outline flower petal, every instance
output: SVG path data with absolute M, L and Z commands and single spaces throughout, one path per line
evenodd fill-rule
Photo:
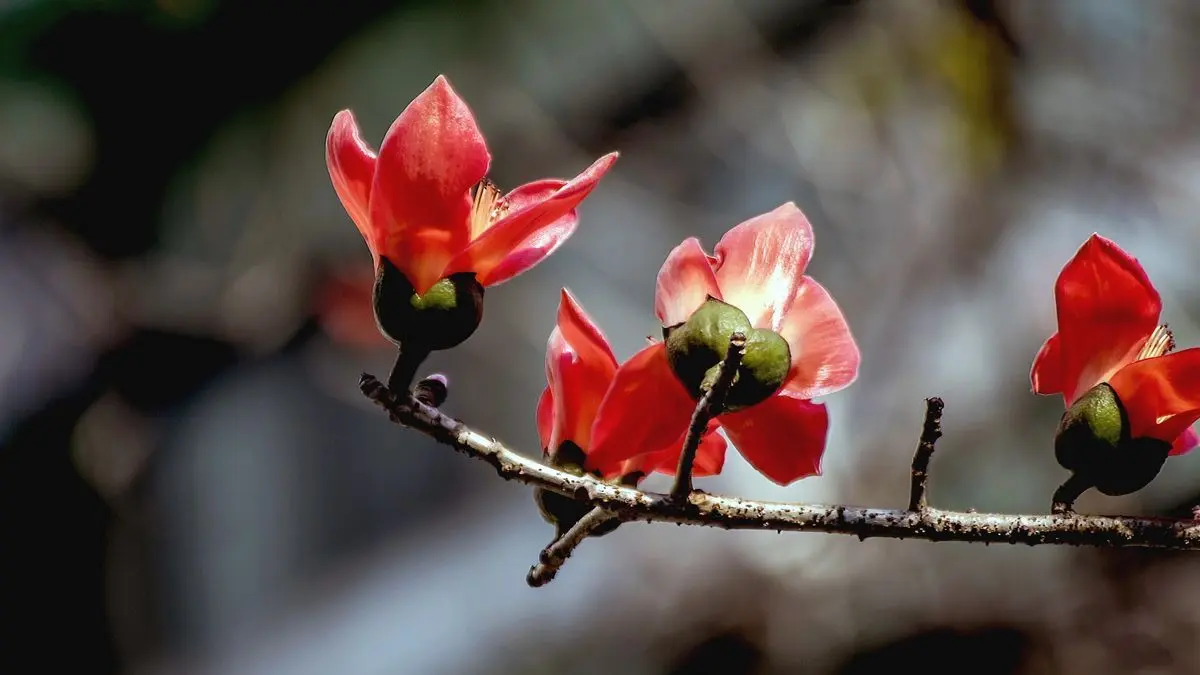
M 839 391 L 856 380 L 860 363 L 860 353 L 849 327 L 836 302 L 820 284 L 810 277 L 803 277 L 790 304 L 785 309 L 779 332 L 789 345 L 792 361 L 792 367 L 783 386 L 791 397 L 809 399 Z
M 692 237 L 685 240 L 670 252 L 657 275 L 655 298 L 655 311 L 663 326 L 670 327 L 685 321 L 710 297 L 723 299 L 711 266 L 709 257 L 703 250 L 698 239 Z
M 379 254 L 388 257 L 409 279 L 418 294 L 424 293 L 441 278 L 449 261 L 466 247 L 469 237 L 470 191 L 486 174 L 490 164 L 490 155 L 471 111 L 443 76 L 439 76 L 430 86 L 408 105 L 388 130 L 380 149 L 370 200 L 370 215 L 377 232 Z
M 1119 370 L 1109 381 L 1128 413 L 1131 437 L 1153 437 L 1172 444 L 1200 418 L 1200 348 L 1191 348 L 1158 357 L 1134 362 Z
M 807 476 L 820 475 L 829 422 L 826 405 L 778 395 L 746 409 L 718 417 L 730 440 L 752 466 L 769 479 L 778 484 L 785 485 Z
M 554 401 L 553 391 L 551 387 L 547 386 L 539 398 L 536 411 L 536 423 L 540 442 L 545 457 L 549 454 L 550 443 L 553 427 Z
M 720 425 L 716 420 L 711 420 L 699 445 L 693 466 L 693 476 L 700 477 L 719 475 L 723 468 L 728 443 L 717 431 Z M 656 472 L 671 476 L 676 474 L 684 441 L 687 433 L 685 429 L 674 442 L 661 450 L 636 457 L 627 461 L 621 471 L 622 475 L 638 471 L 647 474 Z
M 598 410 L 588 454 L 588 467 L 602 467 L 663 448 L 676 441 L 686 428 L 695 405 L 668 365 L 664 343 L 658 343 L 644 348 L 618 369 L 613 381 Z
M 1191 426 L 1187 430 L 1176 439 L 1169 454 L 1172 456 L 1182 455 L 1190 451 L 1200 445 L 1200 436 Z
M 1060 335 L 1056 331 L 1045 342 L 1035 357 L 1030 375 L 1032 389 L 1034 393 L 1046 395 L 1064 392 L 1067 387 L 1067 382 L 1063 375 L 1063 356 Z
M 547 379 L 554 403 L 549 448 L 558 448 L 563 442 L 572 441 L 587 453 L 597 410 L 608 389 L 617 369 L 617 363 L 603 335 L 569 293 L 563 288 L 558 318 L 558 324 L 552 332 L 547 344 L 546 365 Z
M 1069 405 L 1079 395 L 1101 382 L 1107 381 L 1117 370 L 1131 361 L 1157 325 L 1161 309 L 1161 300 L 1138 261 L 1106 238 L 1093 234 L 1082 246 L 1061 272 L 1056 285 L 1056 299 L 1060 342 L 1063 356 L 1061 370 L 1064 397 Z
M 530 251 L 543 251 L 547 254 L 555 247 L 547 247 L 547 243 L 560 242 L 573 231 L 575 224 L 575 208 L 586 198 L 617 159 L 617 153 L 611 153 L 602 157 L 569 182 L 551 181 L 539 181 L 519 188 L 505 198 L 509 211 L 489 227 L 450 263 L 447 274 L 474 270 L 481 285 L 493 286 L 538 263 L 542 258 L 530 260 Z M 515 253 L 521 254 L 520 264 L 504 265 L 506 258 Z M 523 245 L 532 239 L 543 243 L 532 248 Z M 548 189 L 557 183 L 556 189 Z
M 376 154 L 362 138 L 360 130 L 351 110 L 342 110 L 336 114 L 327 135 L 326 154 L 327 166 L 334 189 L 342 204 L 364 238 L 378 266 L 377 237 L 372 230 L 369 214 L 369 200 L 376 163 Z
M 578 224 L 577 211 L 573 211 L 555 221 L 550 225 L 540 229 L 521 243 L 487 274 L 480 282 L 488 286 L 495 286 L 523 273 L 554 253 L 574 232 Z M 521 208 L 528 204 L 547 200 L 567 182 L 554 179 L 546 179 L 521 186 L 503 198 L 510 208 Z
M 715 248 L 716 261 L 715 274 L 725 301 L 743 310 L 754 327 L 780 331 L 785 321 L 785 315 L 804 282 L 804 273 L 813 251 L 814 239 L 811 224 L 795 204 L 789 202 L 768 213 L 754 217 L 734 227 L 725 234 Z
M 560 291 L 560 302 L 557 317 L 557 325 L 570 345 L 585 361 L 596 364 L 598 368 L 603 364 L 606 369 L 611 367 L 610 375 L 616 371 L 617 361 L 606 338 L 603 333 L 566 287 Z

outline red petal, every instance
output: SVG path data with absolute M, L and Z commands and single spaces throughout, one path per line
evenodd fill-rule
M 1200 418 L 1200 348 L 1191 348 L 1154 358 L 1135 362 L 1119 370 L 1109 381 L 1127 411 L 1132 438 L 1151 437 L 1172 443 Z
M 611 370 L 615 373 L 617 361 L 604 334 L 573 296 L 569 289 L 563 288 L 560 294 L 560 303 L 557 318 L 557 325 L 573 349 L 579 353 L 584 360 L 591 363 L 611 365 Z
M 376 154 L 365 142 L 352 112 L 348 110 L 342 110 L 335 115 L 327 136 L 326 154 L 327 166 L 335 191 L 347 212 L 364 238 L 372 254 L 376 266 L 378 265 L 377 236 L 373 233 L 369 213 L 369 200 L 376 162 Z
M 544 455 L 548 455 L 553 425 L 554 400 L 552 388 L 547 386 L 539 398 L 536 411 L 536 423 L 540 442 Z
M 734 227 L 725 234 L 716 247 L 716 278 L 724 299 L 744 311 L 754 327 L 780 331 L 785 321 L 785 314 L 805 280 L 804 272 L 812 255 L 814 240 L 810 223 L 794 203 L 789 202 L 770 212 L 750 219 Z
M 490 155 L 470 109 L 451 87 L 444 76 L 440 76 L 410 104 L 391 126 L 381 146 L 370 201 L 370 215 L 379 236 L 379 254 L 389 258 L 409 279 L 418 294 L 424 293 L 442 277 L 449 261 L 467 246 L 469 237 L 470 191 L 486 174 L 490 163 Z
M 548 341 L 546 359 L 547 378 L 554 402 L 552 430 L 548 447 L 556 448 L 565 441 L 572 441 L 586 452 L 589 447 L 596 412 L 607 391 L 617 369 L 616 361 L 603 335 L 565 288 L 560 303 L 558 322 Z
M 1138 261 L 1109 240 L 1094 233 L 1060 272 L 1056 287 L 1056 300 L 1062 356 L 1061 372 L 1064 396 L 1071 403 L 1080 394 L 1101 382 L 1107 381 L 1121 367 L 1133 360 L 1146 339 L 1156 327 L 1161 309 L 1161 300 Z
M 1048 338 L 1036 356 L 1030 373 L 1031 385 L 1034 393 L 1045 395 L 1061 393 L 1067 388 L 1067 382 L 1063 375 L 1063 356 L 1060 337 L 1057 331 Z
M 617 153 L 611 153 L 600 158 L 570 182 L 540 181 L 519 188 L 506 197 L 510 210 L 486 230 L 451 262 L 447 273 L 475 271 L 480 282 L 485 286 L 495 285 L 536 264 L 555 247 L 548 244 L 559 243 L 574 230 L 575 222 L 575 208 L 586 198 L 617 159 Z M 519 255 L 519 263 L 505 265 L 506 258 L 515 253 Z M 546 251 L 541 257 L 530 259 L 531 251 Z M 531 240 L 537 244 L 531 248 L 524 245 Z M 547 189 L 557 183 L 557 189 Z
M 1186 431 L 1177 438 L 1173 444 L 1170 453 L 1171 456 L 1181 455 L 1186 453 L 1200 445 L 1200 435 L 1190 426 Z
M 693 467 L 693 476 L 700 477 L 718 475 L 722 471 L 727 447 L 726 441 L 717 431 L 720 425 L 716 420 L 711 420 L 699 445 Z M 656 471 L 669 476 L 675 475 L 686 434 L 686 428 L 673 443 L 659 451 L 646 454 L 629 460 L 623 468 L 622 475 L 638 470 L 648 474 Z
M 592 431 L 592 442 L 588 450 L 588 466 L 603 467 L 663 448 L 677 441 L 686 428 L 695 405 L 670 368 L 666 358 L 665 345 L 659 343 L 644 348 L 618 369 L 612 384 L 601 404 Z
M 538 231 L 522 242 L 498 264 L 488 272 L 486 278 L 480 279 L 481 283 L 492 286 L 502 283 L 528 270 L 556 251 L 574 232 L 578 224 L 576 210 L 571 212 Z M 554 179 L 546 179 L 521 186 L 504 197 L 504 202 L 509 204 L 511 208 L 521 208 L 529 204 L 546 200 L 567 182 Z
M 793 366 L 783 387 L 796 398 L 809 399 L 829 394 L 842 389 L 854 382 L 857 376 L 860 362 L 860 353 L 849 327 L 838 306 L 826 289 L 810 277 L 803 277 L 790 303 L 784 311 L 780 333 L 789 344 Z
M 780 395 L 776 395 L 759 404 L 737 412 L 721 415 L 719 419 L 731 441 L 752 466 L 769 479 L 778 484 L 785 485 L 807 476 L 820 475 L 828 428 L 828 415 L 825 405 Z
M 655 299 L 655 311 L 663 326 L 672 326 L 686 321 L 710 296 L 719 299 L 723 298 L 708 258 L 697 239 L 692 236 L 673 249 L 664 262 L 657 276 Z

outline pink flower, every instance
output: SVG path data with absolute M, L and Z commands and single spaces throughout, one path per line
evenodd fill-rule
M 604 335 L 567 289 L 562 289 L 557 324 L 548 340 L 546 358 L 547 387 L 540 398 L 537 409 L 537 425 L 542 445 L 548 460 L 563 460 L 571 453 L 579 455 L 574 461 L 582 461 L 591 448 L 596 413 L 618 370 L 618 363 Z M 635 457 L 597 464 L 588 460 L 587 467 L 605 479 L 633 477 L 639 478 L 656 471 L 672 476 L 676 470 L 685 430 L 680 430 L 658 448 Z M 694 469 L 696 475 L 714 475 L 722 470 L 727 442 L 714 432 L 717 426 L 714 421 L 700 444 Z
M 424 295 L 436 282 L 455 273 L 472 272 L 484 287 L 499 284 L 533 267 L 560 246 L 577 227 L 576 208 L 615 162 L 617 153 L 606 154 L 573 180 L 542 179 L 522 186 L 504 195 L 486 178 L 492 159 L 471 111 L 441 75 L 431 85 L 407 106 L 387 131 L 378 155 L 364 142 L 352 112 L 344 109 L 335 116 L 327 137 L 327 165 L 336 192 L 367 243 L 377 268 L 384 257 L 404 274 L 418 295 Z
M 717 245 L 714 256 L 706 255 L 697 239 L 689 238 L 671 252 L 658 275 L 655 304 L 657 316 L 665 328 L 685 322 L 710 296 L 743 310 L 753 327 L 776 332 L 786 340 L 792 361 L 781 389 L 761 403 L 716 417 L 735 446 L 752 465 L 774 482 L 785 485 L 805 476 L 819 475 L 828 427 L 827 407 L 810 400 L 840 390 L 855 381 L 861 356 L 838 305 L 823 287 L 804 273 L 813 251 L 812 225 L 790 201 L 773 211 L 745 221 L 728 231 Z M 592 432 L 589 462 L 603 467 L 673 443 L 686 426 L 696 404 L 671 368 L 664 344 L 658 343 L 644 348 L 618 369 L 612 385 L 599 408 Z

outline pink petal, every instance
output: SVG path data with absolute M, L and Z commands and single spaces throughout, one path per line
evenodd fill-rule
M 784 396 L 776 395 L 761 403 L 737 412 L 721 415 L 719 419 L 729 438 L 749 463 L 770 480 L 781 485 L 787 485 L 801 478 L 820 474 L 829 421 L 825 405 Z
M 556 247 L 546 243 L 560 242 L 573 231 L 576 207 L 586 198 L 617 159 L 617 153 L 611 153 L 600 158 L 575 178 L 551 191 L 549 187 L 559 181 L 542 181 L 524 186 L 508 196 L 509 211 L 481 234 L 451 262 L 447 273 L 476 271 L 478 280 L 485 286 L 491 286 L 511 278 L 513 271 L 524 271 L 543 258 L 530 259 L 530 250 L 548 252 Z M 520 254 L 519 263 L 504 264 L 507 257 L 514 253 Z M 542 243 L 531 249 L 523 244 L 531 240 Z
M 1150 437 L 1173 443 L 1200 418 L 1200 348 L 1190 348 L 1158 357 L 1134 362 L 1120 369 L 1109 381 L 1125 408 L 1129 420 L 1131 437 Z
M 779 331 L 785 322 L 785 315 L 804 282 L 804 273 L 813 251 L 814 239 L 810 223 L 794 203 L 788 202 L 770 212 L 750 219 L 730 229 L 716 246 L 716 279 L 725 301 L 743 310 L 754 327 Z
M 614 379 L 598 410 L 588 454 L 588 467 L 603 467 L 663 448 L 675 442 L 686 428 L 695 405 L 670 368 L 666 358 L 665 345 L 659 343 L 644 348 L 618 369 Z
M 348 110 L 342 110 L 336 114 L 327 135 L 326 154 L 327 166 L 334 189 L 344 207 L 364 238 L 378 267 L 377 237 L 372 228 L 369 213 L 369 200 L 376 162 L 376 154 L 365 142 L 352 112 Z
M 470 109 L 451 87 L 444 76 L 440 76 L 408 106 L 389 128 L 380 150 L 370 201 L 370 215 L 379 236 L 379 254 L 388 258 L 406 275 L 418 294 L 424 293 L 443 276 L 448 263 L 467 246 L 469 237 L 470 191 L 486 174 L 490 164 L 490 155 Z
M 1181 455 L 1190 451 L 1200 445 L 1200 437 L 1193 427 L 1189 427 L 1186 431 L 1177 438 L 1173 444 L 1170 453 L 1171 456 Z
M 668 255 L 657 276 L 655 299 L 655 311 L 663 326 L 669 327 L 686 321 L 710 296 L 717 299 L 723 298 L 707 255 L 703 250 L 698 239 L 693 237 L 685 240 Z
M 571 212 L 555 221 L 550 225 L 540 229 L 521 243 L 498 264 L 488 272 L 487 277 L 480 282 L 490 286 L 497 285 L 527 271 L 555 252 L 574 232 L 578 224 L 577 210 Z M 548 199 L 567 182 L 554 179 L 546 179 L 521 186 L 504 197 L 504 203 L 508 204 L 510 209 L 523 208 L 528 205 Z
M 1065 400 L 1069 403 L 1098 383 L 1106 381 L 1119 369 L 1133 360 L 1147 338 L 1156 328 L 1161 310 L 1161 299 L 1138 261 L 1106 238 L 1093 234 L 1064 267 L 1056 283 L 1056 299 L 1060 346 L 1062 355 L 1060 377 Z
M 854 382 L 857 376 L 860 362 L 860 353 L 849 327 L 835 301 L 821 285 L 810 277 L 803 277 L 790 304 L 785 310 L 780 333 L 788 343 L 792 359 L 792 367 L 783 388 L 794 398 L 809 399 L 839 391 Z

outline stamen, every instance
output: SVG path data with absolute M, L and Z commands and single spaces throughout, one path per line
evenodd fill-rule
M 1170 352 L 1175 348 L 1175 344 L 1172 333 L 1166 325 L 1159 325 L 1154 331 L 1147 340 L 1135 359 L 1137 361 L 1161 356 Z
M 473 200 L 470 218 L 470 226 L 473 239 L 483 232 L 507 209 L 507 205 L 503 203 L 502 194 L 495 184 L 485 177 L 476 185 Z

